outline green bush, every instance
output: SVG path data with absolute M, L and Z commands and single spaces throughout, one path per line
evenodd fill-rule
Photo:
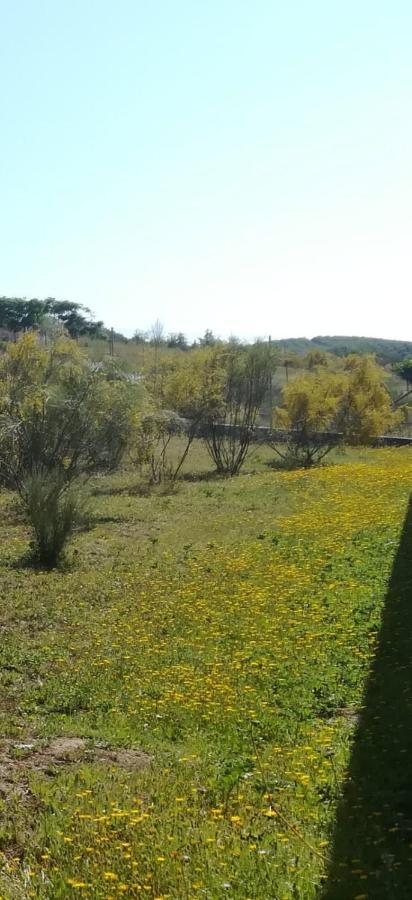
M 138 421 L 142 390 L 139 384 L 129 381 L 113 363 L 94 365 L 84 356 L 73 341 L 59 340 L 49 348 L 44 348 L 34 333 L 28 333 L 11 346 L 4 358 L 0 359 L 0 484 L 21 494 L 21 485 L 28 475 L 41 471 L 60 472 L 66 483 L 100 471 L 111 471 L 119 466 Z
M 23 483 L 21 493 L 21 499 L 25 513 L 32 530 L 32 556 L 35 561 L 48 568 L 54 568 L 62 559 L 67 542 L 79 525 L 84 524 L 86 517 L 86 508 L 84 499 L 79 488 L 69 484 L 64 480 L 59 472 L 52 473 L 44 471 L 40 471 L 30 474 Z

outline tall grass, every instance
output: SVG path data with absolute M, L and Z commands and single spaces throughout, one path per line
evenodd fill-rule
M 24 481 L 21 493 L 23 507 L 32 530 L 32 540 L 31 545 L 32 557 L 35 561 L 48 568 L 53 568 L 61 561 L 68 541 L 78 526 L 85 520 L 86 514 L 85 501 L 78 485 L 68 484 L 59 472 L 36 471 Z

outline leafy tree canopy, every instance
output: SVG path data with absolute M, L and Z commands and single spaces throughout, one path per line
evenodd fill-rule
M 347 358 L 344 371 L 338 374 L 318 370 L 312 375 L 308 374 L 298 377 L 286 386 L 283 391 L 283 404 L 276 412 L 276 421 L 280 427 L 298 435 L 301 447 L 316 444 L 316 434 L 323 432 L 340 432 L 347 442 L 358 444 L 366 444 L 375 438 L 396 426 L 403 419 L 402 412 L 393 411 L 391 398 L 384 383 L 385 373 L 370 356 L 360 356 L 352 354 Z M 325 442 L 320 441 L 320 446 Z
M 51 317 L 61 323 L 71 337 L 78 337 L 84 335 L 99 336 L 103 331 L 103 323 L 92 321 L 90 310 L 81 304 L 69 301 L 56 301 L 53 297 L 42 300 L 36 299 L 14 298 L 0 297 L 0 327 L 15 334 L 29 330 L 41 328 L 43 320 Z
M 65 338 L 59 340 L 49 348 L 43 347 L 32 330 L 10 346 L 0 361 L 0 482 L 18 490 L 28 477 L 39 472 L 53 472 L 67 481 L 94 471 L 114 468 L 119 462 L 125 450 L 132 432 L 138 421 L 142 387 L 131 382 L 112 364 L 92 364 L 72 340 Z
M 412 358 L 406 358 L 399 363 L 394 366 L 394 368 L 398 375 L 402 378 L 407 382 L 408 386 L 412 384 Z

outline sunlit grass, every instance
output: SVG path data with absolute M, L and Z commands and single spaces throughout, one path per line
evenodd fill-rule
M 9 795 L 3 805 L 4 897 L 58 897 L 245 898 L 317 898 L 330 851 L 330 837 L 367 675 L 376 646 L 385 592 L 408 500 L 412 470 L 412 454 L 407 450 L 365 452 L 363 461 L 343 457 L 337 465 L 307 472 L 275 473 L 257 463 L 255 472 L 230 481 L 186 482 L 176 495 L 143 497 L 118 491 L 135 483 L 129 474 L 99 480 L 94 498 L 96 522 L 94 529 L 77 537 L 75 563 L 64 572 L 44 573 L 9 565 L 24 551 L 26 534 L 9 509 L 3 525 L 2 612 L 2 734 L 20 741 L 66 734 L 87 737 L 91 746 L 132 747 L 148 751 L 153 763 L 137 773 L 90 763 L 60 768 L 55 776 L 31 773 L 28 802 L 13 802 Z M 371 896 L 368 872 L 360 871 L 358 894 Z

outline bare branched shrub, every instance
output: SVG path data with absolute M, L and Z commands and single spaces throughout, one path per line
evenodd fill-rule
M 170 454 L 173 438 L 185 434 L 185 422 L 173 412 L 162 410 L 144 416 L 140 423 L 132 453 L 133 462 L 140 467 L 141 471 L 148 470 L 149 474 L 149 480 L 151 484 L 161 484 L 167 481 L 171 482 L 175 480 L 181 467 L 181 459 L 174 463 Z
M 262 403 L 269 386 L 271 373 L 274 368 L 271 352 L 267 345 L 259 343 L 248 349 L 233 347 L 217 352 L 217 361 L 222 373 L 221 399 L 209 420 L 205 438 L 206 446 L 219 474 L 232 475 L 238 474 L 247 456 L 253 436 Z

